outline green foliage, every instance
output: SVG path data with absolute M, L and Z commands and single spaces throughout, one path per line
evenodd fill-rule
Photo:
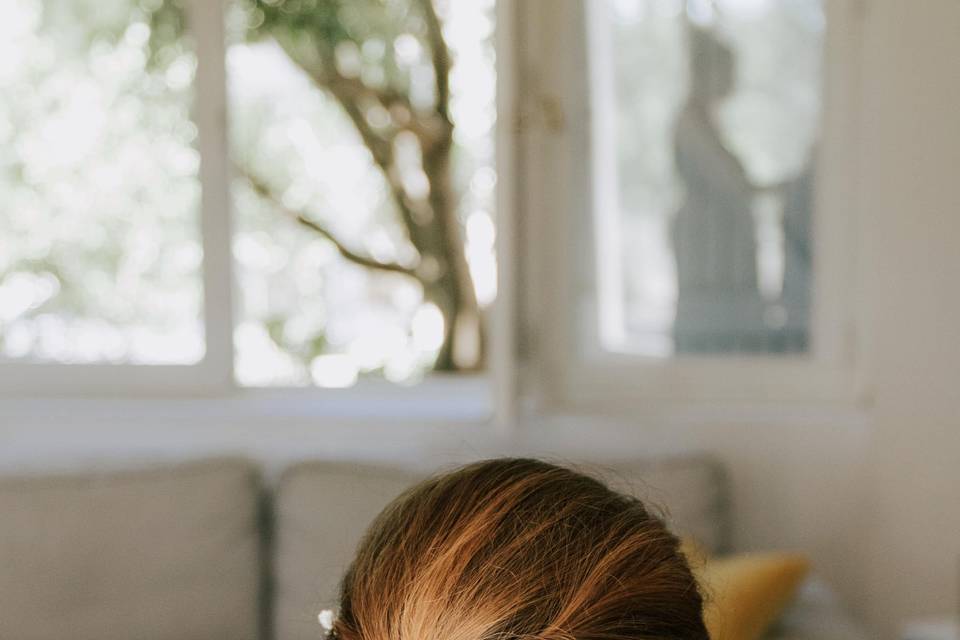
M 431 43 L 447 51 L 428 0 L 230 0 L 226 7 L 232 159 L 241 170 L 233 187 L 237 278 L 241 283 L 241 314 L 238 320 L 238 372 L 248 384 L 308 383 L 317 357 L 338 353 L 356 362 L 359 374 L 404 379 L 432 367 L 438 347 L 433 337 L 453 323 L 413 322 L 429 301 L 414 269 L 419 255 L 435 255 L 445 235 L 432 224 L 410 225 L 411 216 L 398 205 L 406 179 L 424 177 L 419 144 L 452 131 L 452 124 L 437 113 L 450 99 L 436 69 Z M 0 102 L 0 139 L 12 152 L 0 166 L 0 250 L 0 300 L 15 300 L 0 320 L 3 353 L 88 361 L 191 362 L 202 352 L 202 300 L 197 128 L 192 120 L 197 33 L 190 30 L 191 0 L 18 0 L 9 33 L 15 72 L 3 90 L 14 98 Z M 491 162 L 455 145 L 451 181 L 442 162 L 437 185 L 453 183 L 440 211 L 475 212 L 489 205 L 465 195 L 477 167 Z M 331 229 L 326 236 L 296 224 L 286 206 Z M 247 170 L 269 185 L 269 194 L 252 190 L 241 175 Z M 377 261 L 399 267 L 403 273 L 377 272 Z M 337 246 L 350 248 L 354 257 L 338 255 Z M 419 212 L 432 207 L 420 194 Z M 14 139 L 4 139 L 6 121 Z
M 170 64 L 183 50 L 182 41 L 187 29 L 187 21 L 183 0 L 149 0 L 140 5 L 147 12 L 150 29 L 150 38 L 148 42 L 149 63 L 155 68 L 163 68 Z
M 345 75 L 361 77 L 369 86 L 388 87 L 403 94 L 410 91 L 412 69 L 426 63 L 422 54 L 430 50 L 426 24 L 421 3 L 416 0 L 243 0 L 241 5 L 247 17 L 248 37 L 256 38 L 268 35 L 296 49 L 298 59 L 324 65 L 335 65 Z M 415 55 L 410 51 L 412 42 L 420 53 Z

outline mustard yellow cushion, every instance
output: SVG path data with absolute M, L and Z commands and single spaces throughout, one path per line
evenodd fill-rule
M 773 624 L 790 601 L 809 570 L 809 563 L 803 555 L 780 552 L 750 553 L 710 559 L 695 543 L 685 542 L 683 549 L 704 591 L 706 602 L 704 614 L 705 622 L 712 640 L 757 640 Z

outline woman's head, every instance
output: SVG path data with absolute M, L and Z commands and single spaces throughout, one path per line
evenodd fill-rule
M 675 537 L 642 504 L 574 471 L 535 460 L 505 459 L 477 463 L 420 484 L 398 498 L 374 521 L 342 583 L 339 614 L 333 630 L 340 640 L 706 640 L 701 597 Z

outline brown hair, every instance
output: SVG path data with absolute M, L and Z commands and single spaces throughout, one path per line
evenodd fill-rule
M 530 459 L 500 459 L 473 464 L 424 482 L 399 497 L 375 519 L 341 585 L 340 610 L 332 632 L 340 640 L 707 640 L 701 596 L 675 536 L 637 500 L 615 492 L 600 482 L 571 470 Z

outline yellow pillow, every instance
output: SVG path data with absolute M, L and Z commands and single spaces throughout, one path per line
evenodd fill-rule
M 706 600 L 704 615 L 706 625 L 712 640 L 757 640 L 777 619 L 792 597 L 809 570 L 809 563 L 803 555 L 780 552 L 748 553 L 719 558 L 708 558 L 701 548 L 686 541 L 683 546 L 695 575 L 703 588 Z

